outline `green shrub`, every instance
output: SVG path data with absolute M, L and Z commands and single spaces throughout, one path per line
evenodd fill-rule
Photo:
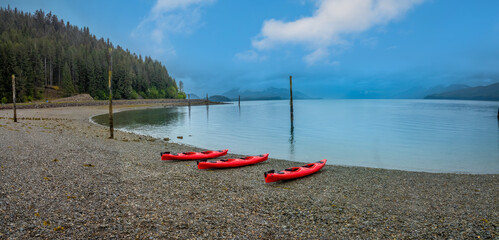
M 177 95 L 177 89 L 173 86 L 169 86 L 167 89 L 166 94 L 167 94 L 166 98 L 173 98 L 177 97 L 178 93 Z
M 177 98 L 180 99 L 186 99 L 186 94 L 183 92 L 179 92 Z
M 36 100 L 42 99 L 44 95 L 44 91 L 40 89 L 37 89 L 35 92 L 35 94 L 34 99 L 38 99 Z
M 133 99 L 138 99 L 139 96 L 137 92 L 133 89 L 132 89 L 130 94 L 130 98 Z
M 95 94 L 94 99 L 97 100 L 104 100 L 108 99 L 108 97 L 106 93 L 102 90 L 98 90 Z
M 6 99 L 8 98 L 4 97 L 1 99 L 1 103 L 4 104 L 6 104 L 8 100 Z
M 159 98 L 166 98 L 166 94 L 165 90 L 162 89 L 160 92 L 160 94 Z
M 160 98 L 160 95 L 159 91 L 155 88 L 157 87 L 152 86 L 154 87 L 148 89 L 148 94 L 149 98 L 154 99 L 156 99 Z

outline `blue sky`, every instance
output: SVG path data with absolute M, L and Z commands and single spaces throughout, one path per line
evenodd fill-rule
M 31 12 L 42 8 L 79 27 L 88 26 L 97 37 L 109 38 L 112 42 L 143 56 L 151 56 L 164 64 L 175 79 L 183 81 L 187 91 L 201 96 L 219 94 L 234 88 L 255 90 L 270 87 L 287 87 L 289 75 L 293 75 L 295 89 L 318 97 L 389 97 L 412 88 L 426 88 L 442 84 L 486 85 L 499 81 L 499 1 L 493 0 L 470 1 L 430 0 L 238 0 L 207 0 L 107 1 L 89 0 L 85 1 L 39 0 L 12 1 L 0 0 L 0 5 Z

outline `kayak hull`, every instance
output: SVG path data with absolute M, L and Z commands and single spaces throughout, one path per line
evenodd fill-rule
M 249 156 L 245 158 L 241 159 L 225 159 L 213 161 L 198 161 L 198 169 L 224 168 L 229 168 L 240 167 L 254 164 L 265 161 L 268 159 L 268 154 L 269 153 L 258 156 Z
M 161 160 L 192 160 L 209 159 L 219 157 L 227 154 L 228 150 L 229 149 L 225 149 L 225 150 L 214 151 L 194 152 L 185 152 L 176 154 L 174 153 L 166 152 L 162 152 L 161 155 Z
M 294 167 L 279 171 L 272 170 L 265 172 L 265 182 L 267 183 L 279 181 L 284 180 L 289 180 L 304 177 L 313 174 L 317 172 L 324 167 L 327 161 L 328 160 L 324 159 L 322 160 L 314 163 L 310 163 L 302 166 L 300 167 Z

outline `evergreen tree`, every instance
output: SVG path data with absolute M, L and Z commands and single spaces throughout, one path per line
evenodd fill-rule
M 43 92 L 46 87 L 60 86 L 66 95 L 81 93 L 88 93 L 95 98 L 106 99 L 108 90 L 107 61 L 108 47 L 103 38 L 99 39 L 92 35 L 88 27 L 79 28 L 66 22 L 50 12 L 46 13 L 38 9 L 34 14 L 21 12 L 14 9 L 0 9 L 0 99 L 12 100 L 11 75 L 16 74 L 16 91 L 20 100 L 40 99 L 44 96 Z M 128 49 L 124 50 L 119 46 L 115 47 L 111 44 L 114 65 L 113 86 L 114 98 L 136 98 L 140 95 L 149 98 L 175 98 L 179 96 L 177 85 L 164 66 L 158 61 L 132 53 Z M 183 83 L 179 83 L 181 92 L 183 89 Z
M 179 84 L 179 90 L 180 92 L 184 92 L 183 85 L 183 83 L 180 79 Z
M 66 96 L 70 96 L 74 94 L 75 93 L 75 89 L 73 83 L 69 67 L 67 63 L 65 63 L 63 68 L 62 75 L 62 87 L 64 91 Z

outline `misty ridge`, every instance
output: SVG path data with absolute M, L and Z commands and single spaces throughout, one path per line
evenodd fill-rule
M 499 101 L 499 83 L 495 83 L 487 86 L 467 87 L 469 88 L 457 89 L 452 91 L 448 91 L 436 94 L 432 94 L 425 97 L 427 99 L 445 99 L 468 100 L 482 100 L 495 101 Z
M 356 90 L 348 92 L 343 98 L 350 99 L 445 99 L 468 100 L 478 100 L 499 101 L 499 83 L 495 83 L 490 85 L 473 87 L 463 84 L 437 85 L 429 88 L 419 87 L 415 87 L 402 91 L 387 92 L 364 90 Z M 270 87 L 263 90 L 243 90 L 236 88 L 216 95 L 208 96 L 210 101 L 237 101 L 240 97 L 242 101 L 255 100 L 285 100 L 290 98 L 289 88 L 282 88 Z M 293 99 L 322 99 L 300 91 L 293 90 Z M 202 98 L 192 92 L 189 99 L 199 99 Z
M 233 89 L 224 93 L 220 94 L 232 100 L 237 100 L 240 95 L 241 100 L 279 100 L 290 99 L 290 90 L 286 88 L 280 88 L 270 87 L 260 91 L 250 90 L 240 91 L 240 89 Z M 293 99 L 313 99 L 310 96 L 300 91 L 295 90 L 293 93 Z
M 270 87 L 261 91 L 255 90 L 246 90 L 242 91 L 238 88 L 233 89 L 217 95 L 208 96 L 209 101 L 235 101 L 239 100 L 239 96 L 242 101 L 263 100 L 283 100 L 290 99 L 290 91 L 286 88 L 282 88 Z M 319 98 L 314 98 L 300 91 L 293 91 L 293 99 L 317 99 Z M 201 99 L 197 94 L 189 93 L 190 99 Z

